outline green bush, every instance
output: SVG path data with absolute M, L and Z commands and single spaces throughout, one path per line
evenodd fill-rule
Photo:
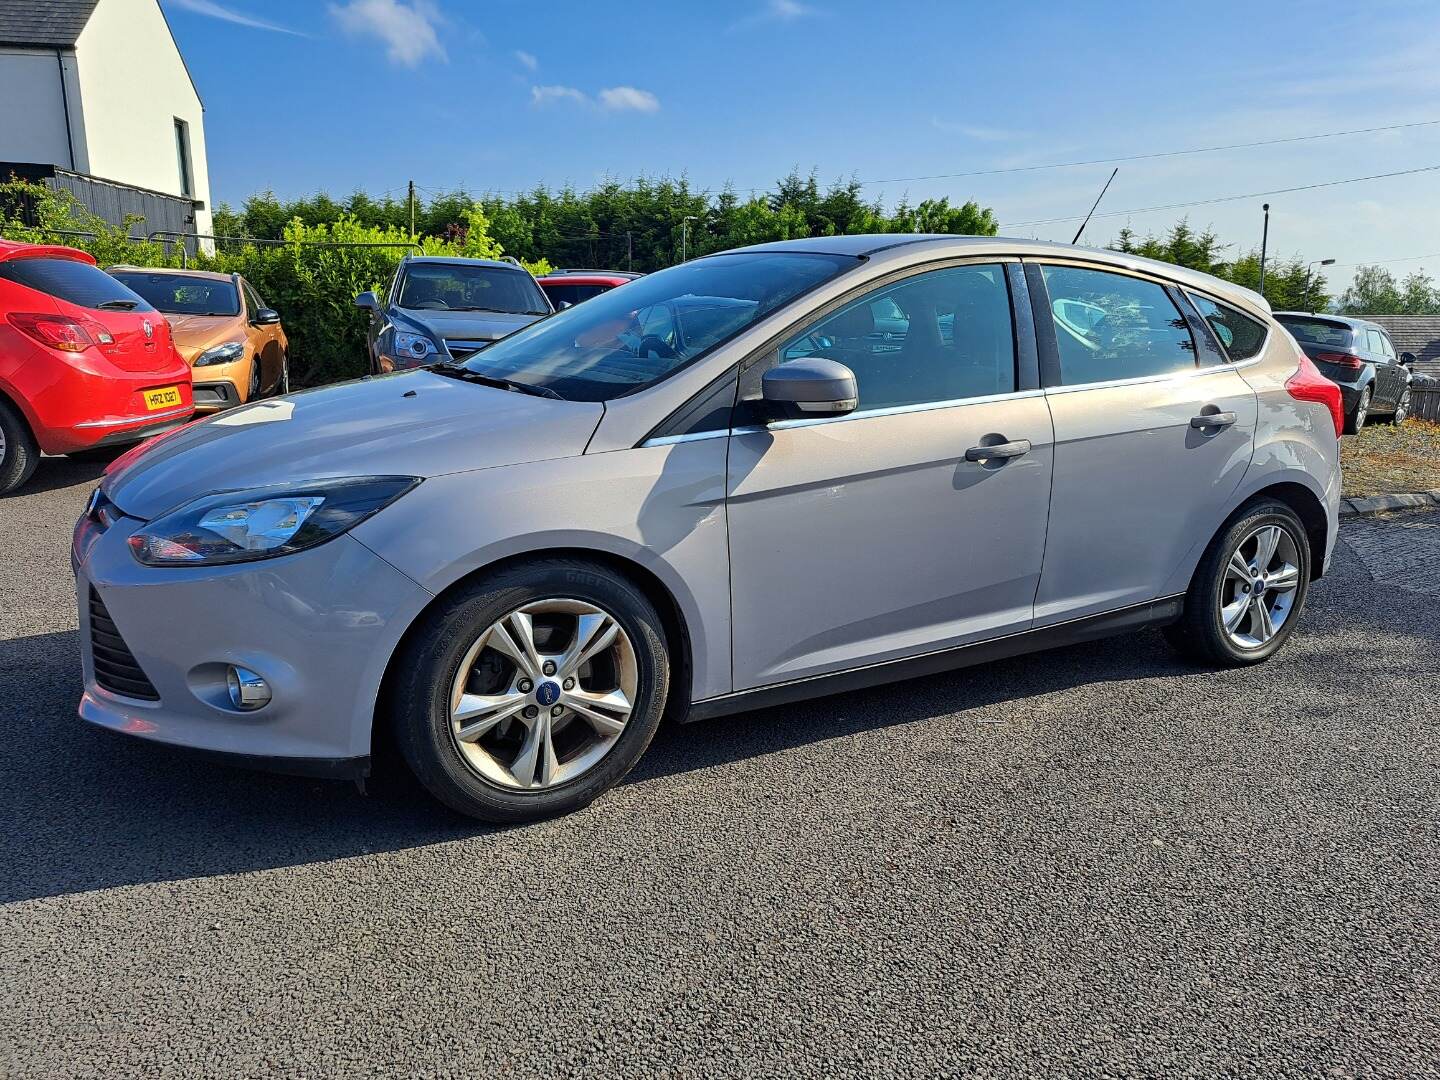
M 144 223 L 136 217 L 117 227 L 97 217 L 66 192 L 56 192 L 42 185 L 14 181 L 0 185 L 0 234 L 8 239 L 73 246 L 89 251 L 101 265 L 177 266 L 242 274 L 280 314 L 289 340 L 293 382 L 297 385 L 314 385 L 364 375 L 368 370 L 364 344 L 367 315 L 352 304 L 356 293 L 371 289 L 382 295 L 406 252 L 497 259 L 504 251 L 490 235 L 488 220 L 480 206 L 471 204 L 461 226 L 445 238 L 423 237 L 412 243 L 407 233 L 394 225 L 366 224 L 345 213 L 333 221 L 307 224 L 297 217 L 285 224 L 279 242 L 263 244 L 220 241 L 214 254 L 203 251 L 186 259 L 171 246 L 130 236 Z M 542 260 L 526 265 L 535 274 L 547 273 L 550 265 Z

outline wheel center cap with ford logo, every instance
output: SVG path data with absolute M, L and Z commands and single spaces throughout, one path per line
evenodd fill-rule
M 556 682 L 547 681 L 538 685 L 535 693 L 536 701 L 543 706 L 552 706 L 559 700 L 561 693 L 560 687 Z

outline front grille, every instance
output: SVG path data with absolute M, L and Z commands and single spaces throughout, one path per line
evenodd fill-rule
M 110 692 L 138 699 L 159 701 L 159 694 L 138 664 L 93 586 L 89 592 L 90 641 L 96 683 Z
M 447 350 L 454 359 L 458 361 L 464 360 L 493 342 L 486 340 L 471 340 L 449 339 L 445 342 Z

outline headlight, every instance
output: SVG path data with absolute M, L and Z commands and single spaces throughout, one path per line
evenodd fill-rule
M 310 548 L 342 534 L 403 495 L 421 481 L 417 477 L 381 476 L 324 480 L 309 484 L 217 493 L 201 497 L 152 522 L 128 539 L 137 561 L 150 566 L 192 566 L 237 563 L 284 555 Z
M 205 366 L 229 363 L 241 359 L 244 353 L 244 342 L 232 342 L 211 348 L 200 354 L 194 362 L 194 366 Z
M 396 330 L 394 334 L 394 355 L 398 358 L 403 357 L 409 359 L 423 360 L 439 353 L 438 347 L 432 339 L 422 334 L 408 332 Z

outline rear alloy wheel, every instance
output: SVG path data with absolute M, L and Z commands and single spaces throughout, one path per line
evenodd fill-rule
M 651 742 L 664 707 L 670 668 L 661 621 L 648 600 L 631 583 L 603 567 L 554 558 L 510 569 L 459 594 L 431 615 L 412 637 L 400 661 L 390 700 L 397 740 L 416 777 L 437 797 L 463 814 L 489 821 L 518 821 L 564 813 L 584 806 L 622 779 Z
M 1391 422 L 1397 425 L 1403 423 L 1409 414 L 1411 402 L 1411 392 L 1408 387 L 1402 391 L 1391 418 Z
M 1274 654 L 1293 631 L 1308 590 L 1311 562 L 1310 542 L 1302 524 L 1288 505 L 1268 500 L 1245 512 L 1214 540 L 1203 557 L 1188 592 L 1181 620 L 1166 629 L 1166 637 L 1182 654 L 1205 663 L 1236 667 L 1258 663 Z
M 1344 429 L 1346 434 L 1356 434 L 1363 428 L 1368 417 L 1370 405 L 1372 398 L 1372 388 L 1367 386 L 1362 392 L 1354 410 L 1351 415 L 1347 418 Z
M 0 399 L 0 495 L 8 494 L 18 488 L 29 479 L 37 467 L 40 455 L 38 446 L 23 416 L 7 401 Z

